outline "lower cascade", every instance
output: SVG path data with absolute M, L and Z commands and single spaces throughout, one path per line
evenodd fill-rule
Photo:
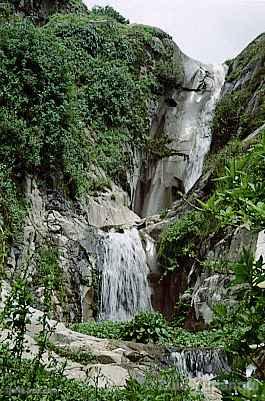
M 139 233 L 136 228 L 125 230 L 125 233 L 111 232 L 103 237 L 101 246 L 99 266 L 101 273 L 101 282 L 99 320 L 105 320 L 122 321 L 131 319 L 138 312 L 151 310 L 151 293 L 147 278 L 149 271 L 147 264 L 146 255 L 144 251 Z
M 228 363 L 227 357 L 225 353 L 222 349 L 188 349 L 177 351 L 171 352 L 169 358 L 169 362 L 175 366 L 182 373 L 187 376 L 197 378 L 204 377 L 213 378 L 220 373 L 226 371 L 230 370 Z

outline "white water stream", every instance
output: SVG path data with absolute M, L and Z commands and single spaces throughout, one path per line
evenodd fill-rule
M 143 311 L 151 310 L 151 292 L 147 278 L 149 271 L 147 264 L 146 255 L 144 251 L 139 233 L 136 228 L 125 230 L 125 233 L 111 232 L 103 238 L 101 252 L 101 292 L 99 320 L 111 320 L 115 321 L 124 320 L 128 320 L 133 317 L 136 313 Z
M 149 177 L 150 182 L 150 186 L 143 201 L 142 216 L 148 216 L 153 215 L 171 206 L 176 192 L 180 190 L 187 192 L 191 189 L 198 180 L 202 174 L 205 157 L 209 151 L 211 143 L 211 123 L 215 106 L 220 96 L 227 70 L 227 65 L 204 65 L 183 55 L 184 59 L 185 79 L 184 87 L 178 96 L 177 107 L 168 109 L 165 119 L 165 130 L 171 141 L 168 147 L 174 152 L 182 153 L 185 157 L 176 154 L 165 158 L 159 161 Z
M 189 377 L 204 378 L 212 379 L 217 375 L 222 372 L 226 372 L 230 370 L 228 363 L 227 357 L 224 351 L 220 349 L 205 349 L 196 348 L 192 349 L 186 349 L 184 350 L 171 352 L 169 360 L 181 373 Z
M 194 185 L 200 177 L 202 173 L 204 160 L 210 149 L 211 141 L 211 124 L 212 118 L 216 104 L 220 96 L 222 88 L 224 83 L 227 70 L 227 66 L 216 64 L 205 68 L 201 67 L 201 73 L 196 74 L 194 85 L 196 88 L 200 84 L 200 80 L 204 79 L 206 90 L 199 92 L 190 92 L 190 94 L 187 98 L 184 107 L 182 122 L 183 137 L 188 137 L 192 144 L 187 165 L 183 177 L 185 192 L 188 192 Z M 204 78 L 200 77 L 204 75 Z

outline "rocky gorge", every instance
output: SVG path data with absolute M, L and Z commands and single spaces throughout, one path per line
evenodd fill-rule
M 14 331 L 17 311 L 11 307 L 13 301 L 21 311 L 20 285 L 26 285 L 30 300 L 21 313 L 26 321 L 22 337 L 29 342 L 28 358 L 35 359 L 41 348 L 35 336 L 42 332 L 40 322 L 49 317 L 49 345 L 41 356 L 44 366 L 52 356 L 60 363 L 66 360 L 65 377 L 89 381 L 101 387 L 125 386 L 130 376 L 141 382 L 147 369 L 172 366 L 186 375 L 193 384 L 199 379 L 201 385 L 221 372 L 229 374 L 234 368 L 233 352 L 241 352 L 236 341 L 244 343 L 245 358 L 241 368 L 244 372 L 252 362 L 257 379 L 264 380 L 264 286 L 263 259 L 265 254 L 264 233 L 264 146 L 262 136 L 264 129 L 264 34 L 256 39 L 236 59 L 220 65 L 207 65 L 186 56 L 166 33 L 157 28 L 131 24 L 110 7 L 88 10 L 79 2 L 33 3 L 9 1 L 1 10 L 1 85 L 0 244 L 3 308 L 11 327 L 3 320 L 2 343 L 18 344 L 8 334 Z M 137 316 L 159 316 L 150 327 L 143 321 L 138 334 L 137 317 Z M 213 401 L 221 399 L 221 392 L 215 387 L 203 396 Z M 232 326 L 236 316 L 246 321 L 245 326 Z M 110 331 L 99 332 L 109 322 L 115 322 Z M 259 351 L 251 355 L 249 344 Z M 161 323 L 161 332 L 151 335 Z M 224 346 L 231 341 L 231 351 Z M 82 356 L 78 362 L 73 354 Z

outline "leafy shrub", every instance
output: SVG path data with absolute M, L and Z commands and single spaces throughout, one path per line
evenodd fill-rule
M 168 340 L 170 337 L 170 329 L 167 323 L 164 318 L 160 313 L 156 312 L 151 313 L 149 312 L 142 312 L 135 316 L 132 320 L 125 323 L 122 329 L 122 338 L 125 340 L 133 340 L 144 343 L 153 342 L 155 343 L 160 342 L 163 340 Z
M 248 380 L 242 381 L 242 377 L 236 377 L 235 381 L 235 374 L 227 376 L 225 381 L 219 381 L 218 386 L 222 393 L 223 400 L 228 401 L 247 401 L 245 400 L 252 401 L 261 400 L 265 399 L 265 382 L 260 380 L 254 379 L 252 378 Z M 232 388 L 231 383 L 234 383 Z
M 182 265 L 182 258 L 185 258 L 186 262 L 190 259 L 191 261 L 197 259 L 199 256 L 200 247 L 202 242 L 211 231 L 216 229 L 216 222 L 214 217 L 206 211 L 199 211 L 195 210 L 188 213 L 174 222 L 163 232 L 159 242 L 159 255 L 163 268 L 167 271 L 172 271 Z
M 244 224 L 249 227 L 252 226 L 258 229 L 265 226 L 264 201 L 264 197 L 265 193 L 263 184 L 265 175 L 264 163 L 265 157 L 265 140 L 264 136 L 259 143 L 253 146 L 241 156 L 227 161 L 225 169 L 225 175 L 217 180 L 218 185 L 215 193 L 203 207 L 214 215 L 222 226 L 231 225 L 237 225 Z
M 220 328 L 215 328 L 194 333 L 179 327 L 175 327 L 165 321 L 163 317 L 158 313 L 152 314 L 141 314 L 131 321 L 127 322 L 115 322 L 109 321 L 95 322 L 77 323 L 71 326 L 72 329 L 78 332 L 100 338 L 105 338 L 140 342 L 145 343 L 151 342 L 174 346 L 180 348 L 211 347 L 216 348 L 223 347 L 231 343 L 238 337 L 238 333 L 232 327 L 227 327 L 225 331 Z
M 164 318 L 160 313 L 151 312 L 142 312 L 137 315 L 131 320 L 127 322 L 114 322 L 110 321 L 94 322 L 93 321 L 84 323 L 76 324 L 72 325 L 73 330 L 89 335 L 96 336 L 100 338 L 107 338 L 127 340 L 132 340 L 145 343 L 152 342 L 156 343 L 157 342 L 165 341 L 170 339 L 170 334 L 171 330 Z
M 35 27 L 31 23 L 24 21 L 19 21 L 13 24 L 0 24 L 1 37 L 0 46 L 2 51 L 1 66 L 1 79 L 3 83 L 1 87 L 0 96 L 2 100 L 0 129 L 1 137 L 1 161 L 13 169 L 17 169 L 21 172 L 30 172 L 34 169 L 49 169 L 54 165 L 58 165 L 66 174 L 73 173 L 76 179 L 79 165 L 83 165 L 87 156 L 85 152 L 76 152 L 75 160 L 69 160 L 68 146 L 76 143 L 76 149 L 83 144 L 84 149 L 84 130 L 76 128 L 77 121 L 71 110 L 75 95 L 72 89 L 73 83 L 70 76 L 68 67 L 64 61 L 64 55 L 65 49 L 57 43 L 52 36 Z
M 204 397 L 200 391 L 191 390 L 187 380 L 180 375 L 175 368 L 162 370 L 158 372 L 154 372 L 147 374 L 143 383 L 140 383 L 136 380 L 129 380 L 125 393 L 125 401 L 152 401 L 156 400 L 163 401 L 203 401 Z
M 91 18 L 101 16 L 110 18 L 122 24 L 127 24 L 130 22 L 125 18 L 111 6 L 99 7 L 101 6 L 97 6 L 92 8 L 92 11 L 90 15 Z

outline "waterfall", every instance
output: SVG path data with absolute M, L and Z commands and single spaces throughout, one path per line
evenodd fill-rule
M 99 269 L 101 272 L 101 290 L 99 320 L 130 320 L 137 312 L 151 310 L 151 292 L 148 283 L 147 276 L 149 272 L 147 264 L 146 257 L 138 230 L 135 227 L 124 231 L 123 233 L 111 232 L 102 237 L 100 249 Z
M 170 353 L 169 359 L 169 363 L 174 365 L 180 372 L 189 377 L 194 377 L 198 378 L 203 377 L 214 378 L 218 374 L 222 372 L 230 370 L 228 363 L 227 357 L 225 353 L 222 349 L 185 349 L 178 351 L 174 351 Z
M 187 99 L 186 109 L 183 118 L 183 128 L 187 131 L 187 135 L 192 135 L 192 147 L 189 156 L 189 160 L 184 173 L 184 188 L 186 193 L 191 189 L 201 176 L 203 169 L 203 165 L 205 157 L 209 151 L 211 143 L 211 122 L 216 103 L 220 96 L 225 79 L 227 68 L 225 65 L 216 64 L 205 68 L 201 67 L 201 74 L 198 74 L 195 80 L 195 87 L 197 87 L 204 78 L 205 92 L 192 91 Z
M 168 147 L 172 152 L 177 154 L 159 160 L 154 166 L 150 165 L 146 172 L 145 182 L 139 184 L 139 193 L 138 197 L 142 199 L 141 207 L 136 203 L 136 208 L 142 216 L 148 216 L 153 215 L 159 212 L 163 209 L 171 207 L 172 203 L 177 199 L 179 191 L 183 191 L 188 192 L 198 180 L 202 173 L 204 160 L 210 148 L 211 140 L 211 122 L 215 106 L 217 101 L 220 96 L 227 70 L 227 65 L 205 65 L 187 57 L 183 56 L 185 75 L 185 81 L 182 90 L 177 94 L 175 107 L 167 107 L 164 116 L 164 122 L 163 131 L 170 141 Z

